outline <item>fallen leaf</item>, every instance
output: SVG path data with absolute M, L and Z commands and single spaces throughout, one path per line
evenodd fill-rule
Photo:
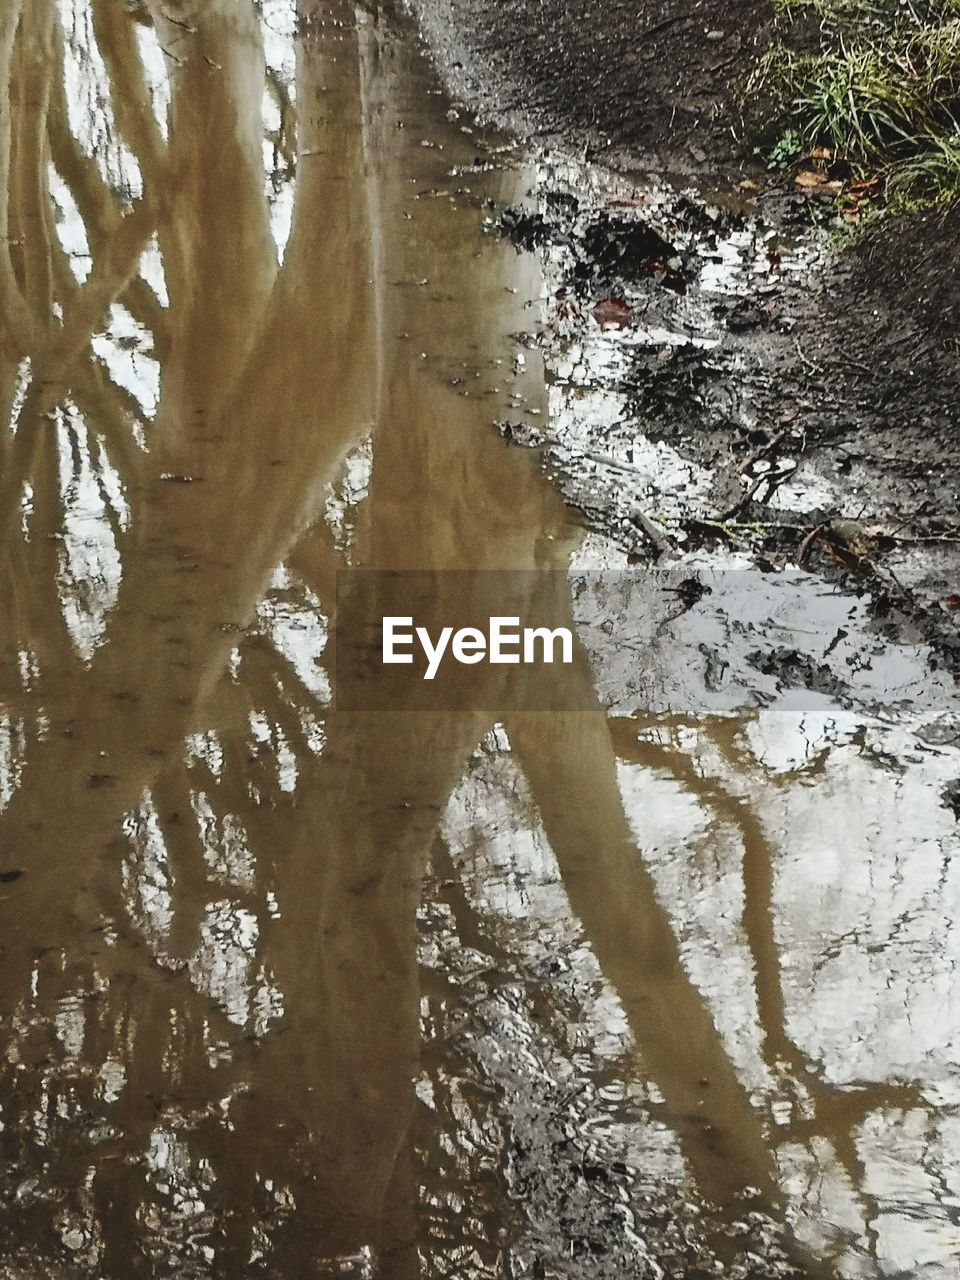
M 829 179 L 822 173 L 811 170 L 801 170 L 794 178 L 795 185 L 812 193 L 823 193 L 836 194 L 843 190 L 843 182 L 839 180 Z
M 619 299 L 611 297 L 599 300 L 590 311 L 594 318 L 601 327 L 611 326 L 622 329 L 628 326 L 632 317 L 631 309 L 626 303 Z

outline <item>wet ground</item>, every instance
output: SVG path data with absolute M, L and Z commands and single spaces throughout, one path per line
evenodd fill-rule
M 726 208 L 483 133 L 443 95 L 407 24 L 317 2 L 30 0 L 0 13 L 2 381 L 0 740 L 0 1276 L 172 1276 L 954 1277 L 960 1264 L 956 817 L 960 756 L 949 654 L 953 610 L 937 556 L 950 530 L 824 517 L 830 474 L 784 426 L 748 441 L 724 470 L 691 426 L 737 374 L 745 403 L 710 429 L 740 431 L 768 374 L 730 320 L 818 267 L 815 241 L 771 242 L 748 208 Z M 511 608 L 552 582 L 549 607 L 579 630 L 571 712 L 525 710 L 516 687 L 490 682 L 476 710 L 349 712 L 332 703 L 331 638 L 357 626 L 335 580 L 368 570 L 513 570 Z

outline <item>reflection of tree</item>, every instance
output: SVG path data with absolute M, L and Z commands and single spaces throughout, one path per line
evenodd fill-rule
M 763 1061 L 790 1104 L 790 1120 L 778 1124 L 769 1139 L 779 1145 L 797 1142 L 810 1145 L 819 1139 L 831 1143 L 837 1164 L 868 1211 L 867 1230 L 878 1217 L 877 1207 L 866 1186 L 866 1170 L 857 1149 L 856 1135 L 871 1114 L 904 1107 L 923 1107 L 920 1089 L 901 1083 L 867 1083 L 852 1089 L 831 1087 L 811 1071 L 811 1064 L 787 1032 L 780 958 L 775 935 L 774 883 L 775 851 L 758 815 L 718 777 L 703 771 L 691 753 L 670 742 L 645 743 L 637 738 L 635 722 L 618 720 L 610 725 L 618 758 L 669 771 L 719 821 L 735 831 L 742 846 L 744 899 L 741 925 L 752 959 Z M 707 720 L 701 726 L 708 740 L 736 773 L 749 775 L 750 765 L 738 742 L 739 728 L 737 721 Z
M 285 266 L 277 279 L 264 198 L 257 83 L 264 77 L 253 7 L 207 5 L 190 22 L 190 50 L 175 71 L 167 183 L 152 198 L 165 206 L 157 222 L 175 332 L 172 327 L 159 410 L 145 428 L 151 452 L 127 479 L 131 548 L 107 646 L 98 651 L 87 673 L 75 662 L 59 675 L 56 697 L 77 724 L 102 727 L 103 737 L 87 730 L 88 759 L 77 739 L 48 745 L 42 776 L 52 788 L 73 787 L 82 812 L 107 809 L 83 796 L 101 751 L 117 743 L 132 760 L 111 779 L 121 809 L 138 798 L 161 756 L 180 742 L 233 645 L 229 627 L 247 618 L 275 564 L 310 511 L 311 492 L 364 412 L 356 364 L 341 357 L 356 343 L 349 297 L 334 315 L 316 307 L 318 292 L 336 260 L 356 257 L 363 239 L 362 190 L 323 212 L 324 238 L 314 235 L 325 190 L 306 168 Z M 149 229 L 145 202 L 119 225 L 139 219 L 139 236 L 111 235 L 109 257 L 122 260 L 115 270 L 94 271 L 83 290 L 74 291 L 74 311 L 88 311 L 84 336 L 54 334 L 32 370 L 33 380 L 11 451 L 37 441 L 51 448 L 50 433 L 30 428 L 73 380 L 74 365 L 97 366 L 85 346 L 108 298 L 123 297 Z M 306 112 L 299 125 L 304 146 L 332 143 L 331 171 L 352 168 L 352 134 L 335 132 Z M 7 482 L 31 485 L 37 501 L 56 476 L 35 445 L 24 472 Z M 305 422 L 322 421 L 324 430 L 312 436 L 312 457 L 293 445 Z M 320 72 L 316 57 L 303 57 L 303 92 L 308 95 Z M 291 339 L 307 331 L 332 362 L 321 373 L 313 345 Z M 222 76 L 209 67 L 207 45 L 218 50 Z M 248 511 L 255 503 L 262 517 L 250 536 Z M 96 307 L 75 300 L 90 289 L 98 289 Z M 96 416 L 110 452 L 116 435 Z M 100 367 L 103 398 L 115 392 Z M 345 406 L 340 412 L 320 409 L 325 400 Z M 44 528 L 30 544 L 45 549 Z M 122 397 L 113 417 L 123 423 Z M 48 365 L 62 378 L 47 380 Z
M 300 166 L 297 206 L 283 269 L 278 273 L 267 218 L 259 111 L 264 71 L 257 15 L 251 4 L 164 5 L 156 26 L 162 43 L 175 54 L 169 144 L 159 142 L 143 97 L 123 91 L 138 80 L 129 20 L 105 4 L 94 11 L 113 82 L 116 126 L 139 161 L 145 191 L 130 211 L 70 135 L 41 44 L 63 61 L 63 35 L 52 3 L 32 5 L 4 29 L 12 140 L 7 144 L 10 248 L 4 255 L 5 312 L 14 334 L 4 345 L 4 388 L 9 411 L 27 374 L 16 434 L 3 437 L 3 472 L 9 655 L 26 650 L 38 668 L 37 703 L 56 706 L 57 726 L 31 753 L 24 783 L 4 815 L 4 843 L 27 868 L 16 916 L 5 922 L 6 970 L 28 977 L 35 955 L 65 949 L 67 972 L 43 974 L 43 1003 L 50 1008 L 91 970 L 84 943 L 106 915 L 121 922 L 117 819 L 155 785 L 160 804 L 178 787 L 176 759 L 276 564 L 313 513 L 317 484 L 367 414 L 363 392 L 364 292 L 339 290 L 336 308 L 322 303 L 338 262 L 352 262 L 363 275 L 366 197 L 355 151 L 358 135 L 321 115 L 320 80 L 329 88 L 334 75 L 311 40 L 299 46 L 300 147 L 323 160 Z M 183 990 L 183 981 L 137 958 L 142 946 L 123 929 L 116 946 L 96 956 L 96 972 L 113 980 L 99 1026 L 93 1018 L 85 1042 L 86 1061 L 104 1061 L 120 1047 L 127 1082 L 111 1115 L 124 1135 L 117 1158 L 142 1146 L 172 1081 L 163 1049 L 170 1040 L 171 1006 L 179 1010 L 174 1042 L 179 1088 L 206 1097 L 203 1027 L 213 1012 Z M 67 403 L 77 406 L 69 448 L 89 451 L 94 431 L 123 480 L 130 522 L 117 536 L 124 572 L 106 641 L 84 667 L 59 622 L 58 579 L 62 576 L 57 445 L 49 417 Z M 139 319 L 159 318 L 162 384 L 159 408 L 151 419 L 91 349 L 91 337 L 114 300 Z M 118 1158 L 101 1164 L 94 1189 L 117 1228 L 106 1235 L 106 1259 L 114 1274 L 124 1273 L 125 1236 L 144 1190 Z M 93 265 L 85 282 L 73 281 L 53 221 L 46 155 L 50 154 L 83 217 Z M 190 856 L 176 866 L 178 940 L 192 943 L 181 919 L 207 896 L 203 865 Z M 151 231 L 157 234 L 170 306 L 162 311 L 137 273 Z M 29 543 L 13 535 L 24 491 L 32 494 Z M 353 75 L 346 59 L 337 93 L 348 113 Z M 124 997 L 125 975 L 135 971 L 135 995 Z M 8 986 L 3 1001 L 11 1007 L 18 995 Z
M 32 672 L 12 701 L 36 719 L 20 782 L 0 820 L 4 854 L 28 872 L 4 902 L 4 1007 L 32 1087 L 18 1089 L 18 1160 L 29 1168 L 31 1143 L 56 1159 L 51 1176 L 73 1203 L 92 1195 L 105 1275 L 133 1274 L 130 1239 L 145 1253 L 164 1248 L 154 1212 L 169 1210 L 169 1185 L 139 1159 L 148 1143 L 188 1132 L 195 1170 L 211 1172 L 204 1198 L 221 1212 L 200 1234 L 216 1242 L 219 1273 L 241 1275 L 258 1249 L 291 1275 L 375 1241 L 397 1275 L 416 1274 L 411 1081 L 420 1058 L 417 910 L 440 815 L 490 721 L 482 715 L 376 716 L 324 713 L 309 676 L 254 619 L 280 563 L 329 610 L 333 570 L 342 562 L 319 519 L 326 481 L 375 419 L 373 472 L 352 555 L 360 563 L 402 568 L 562 566 L 566 544 L 562 509 L 535 471 L 518 463 L 505 490 L 502 454 L 484 444 L 486 380 L 467 398 L 437 374 L 493 340 L 488 317 L 503 314 L 503 277 L 464 246 L 462 226 L 436 197 L 424 199 L 407 229 L 407 145 L 392 124 L 390 94 L 418 90 L 390 43 L 357 36 L 347 7 L 302 0 L 294 88 L 265 60 L 259 9 L 247 0 L 171 0 L 125 9 L 97 0 L 88 9 L 107 77 L 101 109 L 128 191 L 70 128 L 65 29 L 52 0 L 32 0 L 0 14 L 1 172 L 2 409 L 17 429 L 2 436 L 4 662 Z M 777 1196 L 765 1135 L 693 983 L 626 824 L 608 726 L 600 712 L 503 717 L 562 873 L 571 907 L 626 1012 L 645 1073 L 655 1081 L 701 1190 L 728 1208 L 747 1184 Z M 93 458 L 105 543 L 114 546 L 123 570 L 85 655 L 62 624 L 69 541 L 65 508 L 88 458 Z M 243 1020 L 255 1030 L 239 1041 L 214 969 L 194 961 L 211 929 L 210 898 L 228 900 L 224 916 L 254 922 L 261 994 L 278 991 L 285 1016 Z M 280 113 L 269 142 L 297 185 L 290 236 L 278 266 L 265 183 L 261 102 L 265 85 Z M 762 879 L 752 935 L 770 1054 L 787 1056 Z M 156 34 L 173 83 L 168 139 L 155 117 L 138 50 L 138 27 Z M 219 730 L 215 813 L 200 820 L 201 770 L 184 759 L 184 739 L 209 725 Z M 122 354 L 160 361 L 157 405 L 121 380 Z M 247 867 L 214 865 L 227 840 L 217 822 L 242 813 Z M 283 743 L 300 776 L 292 799 L 270 771 Z M 124 887 L 122 817 L 140 833 L 138 859 Z M 63 226 L 82 222 L 91 267 L 84 277 Z M 144 261 L 155 240 L 168 300 L 147 284 Z M 134 326 L 102 344 L 106 315 L 119 306 Z M 90 1145 L 89 1120 L 104 1111 L 113 1129 L 102 1145 Z M 270 728 L 252 759 L 247 725 L 259 713 Z M 68 1009 L 80 1000 L 82 1048 L 71 1049 Z M 458 294 L 475 300 L 472 329 L 462 333 Z M 114 1099 L 102 1086 L 107 1063 L 123 1074 Z M 59 1035 L 62 1065 L 50 1065 L 47 1028 Z M 219 956 L 242 949 L 228 926 Z M 409 332 L 409 348 L 380 338 Z M 322 719 L 323 751 L 310 739 Z

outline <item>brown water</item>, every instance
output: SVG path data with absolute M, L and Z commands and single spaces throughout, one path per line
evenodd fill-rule
M 830 1257 L 844 1274 L 956 1274 L 953 1031 L 929 1030 L 950 999 L 952 930 L 928 914 L 953 891 L 950 818 L 935 803 L 954 758 L 910 739 L 895 758 L 829 705 L 787 727 L 763 716 L 608 714 L 585 649 L 570 676 L 585 712 L 528 713 L 491 685 L 482 712 L 349 714 L 329 707 L 329 649 L 338 569 L 566 569 L 586 536 L 530 452 L 506 448 L 491 424 L 503 417 L 543 423 L 548 406 L 541 358 L 516 335 L 534 334 L 541 316 L 541 264 L 483 231 L 489 203 L 519 200 L 537 177 L 533 164 L 474 133 L 439 94 L 407 31 L 340 4 L 284 0 L 6 1 L 0 17 L 0 231 L 3 575 L 0 668 L 1 1276 L 648 1275 L 667 1211 L 698 1243 L 700 1196 L 728 1223 L 751 1208 L 793 1225 L 805 1266 Z M 862 795 L 883 806 L 893 785 L 911 809 L 891 820 L 863 818 Z M 865 879 L 839 882 L 859 840 Z M 574 617 L 574 598 L 550 600 L 556 619 Z M 916 851 L 921 870 L 905 888 L 903 866 Z

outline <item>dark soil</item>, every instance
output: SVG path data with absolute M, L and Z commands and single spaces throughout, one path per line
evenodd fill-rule
M 938 370 L 945 384 L 940 388 L 954 405 L 960 321 L 960 203 L 947 208 L 904 218 L 863 241 L 849 257 L 850 278 L 835 314 L 842 314 L 842 304 L 856 304 L 859 294 L 880 305 L 893 333 L 881 332 L 881 349 L 885 356 L 904 344 L 895 329 L 901 320 L 928 339 L 928 375 Z M 868 348 L 876 353 L 875 335 L 865 330 Z
M 859 459 L 875 473 L 881 473 L 898 497 L 903 515 L 955 520 L 960 510 L 960 345 L 960 208 L 910 218 L 884 229 L 838 258 L 822 283 L 821 306 L 801 318 L 824 370 L 825 398 L 845 424 L 847 454 L 852 463 Z
M 562 139 L 629 167 L 640 166 L 705 176 L 709 172 L 728 174 L 746 155 L 732 87 L 743 81 L 769 37 L 773 11 L 765 0 L 596 0 L 414 0 L 414 8 L 451 88 L 482 116 L 523 135 Z

